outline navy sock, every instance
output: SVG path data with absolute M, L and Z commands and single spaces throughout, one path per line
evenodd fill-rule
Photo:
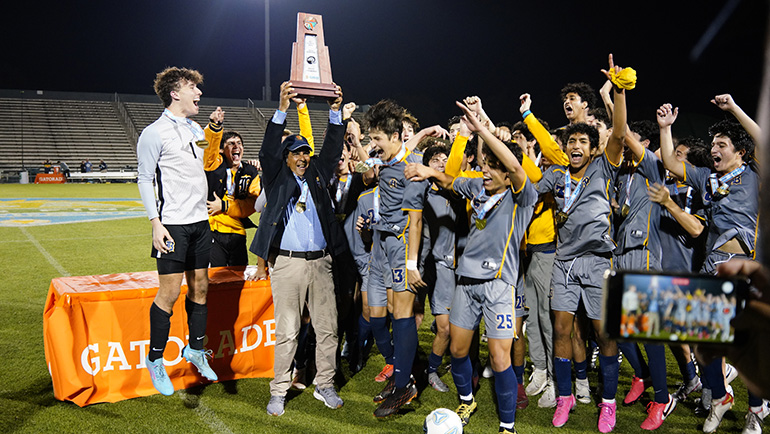
M 686 368 L 686 380 L 689 381 L 696 377 L 697 373 L 696 372 L 695 365 L 694 361 L 691 361 L 687 363 Z
M 360 315 L 358 323 L 358 339 L 357 343 L 360 350 L 363 351 L 367 341 L 371 335 L 372 329 L 370 322 L 365 319 L 363 315 Z
M 393 364 L 394 350 L 390 332 L 386 326 L 386 317 L 370 317 L 370 322 L 372 333 L 375 339 L 375 341 L 380 352 L 384 357 L 387 364 Z
M 198 350 L 202 350 L 204 346 L 204 341 L 206 329 L 207 317 L 207 305 L 195 303 L 188 298 L 185 298 L 185 309 L 188 316 L 188 320 L 189 336 L 188 343 L 191 349 Z
M 570 396 L 572 392 L 571 371 L 571 361 L 570 359 L 555 357 L 554 368 L 559 396 Z
M 650 374 L 655 395 L 654 399 L 656 403 L 667 403 L 669 398 L 667 386 L 667 374 L 665 354 L 665 347 L 660 344 L 644 344 L 648 359 Z
M 518 391 L 518 384 L 513 368 L 509 367 L 501 372 L 493 371 L 495 380 L 495 390 L 497 398 L 499 411 L 500 422 L 506 424 L 514 423 L 515 419 L 517 395 Z
M 519 385 L 523 384 L 523 380 L 524 370 L 525 369 L 524 365 L 521 365 L 517 366 L 513 366 L 512 368 L 514 373 L 516 377 L 517 382 Z
M 722 371 L 722 358 L 718 358 L 704 367 L 702 378 L 707 378 L 708 384 L 712 391 L 712 399 L 724 398 L 726 391 L 724 383 L 724 375 Z
M 750 392 L 748 392 L 748 405 L 751 407 L 759 407 L 763 405 L 763 401 L 762 398 L 758 397 Z
M 576 378 L 582 380 L 587 379 L 587 360 L 585 360 L 581 362 L 573 361 L 573 363 L 575 370 L 576 374 Z
M 154 361 L 161 357 L 162 357 L 168 338 L 170 327 L 170 318 L 172 314 L 164 311 L 154 303 L 153 303 L 150 309 L 150 349 L 148 355 L 149 361 Z
M 649 368 L 645 362 L 638 345 L 634 342 L 619 342 L 618 346 L 623 353 L 624 357 L 633 368 L 635 376 L 643 379 L 649 377 Z
M 452 377 L 459 395 L 464 396 L 472 395 L 473 391 L 472 384 L 472 374 L 473 368 L 469 357 L 467 354 L 464 358 L 458 358 L 452 357 L 451 361 L 452 365 L 451 369 Z
M 606 356 L 599 354 L 600 364 L 600 368 L 603 380 L 603 391 L 602 395 L 603 399 L 614 399 L 617 392 L 619 369 L 618 355 Z
M 436 372 L 442 361 L 442 356 L 436 354 L 432 352 L 431 352 L 428 358 L 428 373 L 431 373 Z
M 410 380 L 412 368 L 416 352 L 418 341 L 415 318 L 413 316 L 408 318 L 396 319 L 393 322 L 394 354 L 394 367 L 395 387 L 402 388 L 407 386 Z

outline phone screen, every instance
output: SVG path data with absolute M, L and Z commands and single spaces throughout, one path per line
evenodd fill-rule
M 608 323 L 615 330 L 607 330 L 612 337 L 633 340 L 637 339 L 689 343 L 731 343 L 735 340 L 734 331 L 730 322 L 743 307 L 747 286 L 745 280 L 719 278 L 714 276 L 696 275 L 662 275 L 628 272 L 616 272 L 610 279 L 610 291 L 614 293 L 612 305 L 607 305 Z

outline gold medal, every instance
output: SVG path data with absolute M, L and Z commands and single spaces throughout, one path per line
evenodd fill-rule
M 197 146 L 204 149 L 208 147 L 209 143 L 207 140 L 199 140 L 194 143 L 197 145 Z
M 623 204 L 622 208 L 621 206 L 621 211 L 620 213 L 623 218 L 627 217 L 630 212 L 630 206 L 626 204 Z
M 568 214 L 562 211 L 560 211 L 556 213 L 555 219 L 557 224 L 560 225 L 564 224 L 567 220 L 568 218 Z
M 306 210 L 306 206 L 305 202 L 297 202 L 295 209 L 297 212 L 302 213 Z
M 726 184 L 722 184 L 716 191 L 718 195 L 723 197 L 728 195 L 729 193 L 729 186 Z
M 371 168 L 366 163 L 359 161 L 357 162 L 356 162 L 354 170 L 358 173 L 364 173 L 370 170 Z
M 485 219 L 476 219 L 475 222 L 476 228 L 479 230 L 483 230 L 486 226 L 487 220 Z

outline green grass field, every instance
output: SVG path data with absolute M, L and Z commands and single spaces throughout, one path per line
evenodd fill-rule
M 0 227 L 0 258 L 4 277 L 0 299 L 0 361 L 0 432 L 70 432 L 74 433 L 129 432 L 317 433 L 358 434 L 363 432 L 404 434 L 422 432 L 423 419 L 432 410 L 439 407 L 455 408 L 457 404 L 450 373 L 444 372 L 443 379 L 453 390 L 443 395 L 429 387 L 420 390 L 418 398 L 400 414 L 382 421 L 374 418 L 372 398 L 383 385 L 372 380 L 385 362 L 375 349 L 364 370 L 352 377 L 344 362 L 345 384 L 338 384 L 345 406 L 338 410 L 329 410 L 312 397 L 312 386 L 302 393 L 290 396 L 283 417 L 269 417 L 264 408 L 269 397 L 268 379 L 248 379 L 175 393 L 169 397 L 158 395 L 110 404 L 99 404 L 81 408 L 71 403 L 55 400 L 44 356 L 43 339 L 43 307 L 51 279 L 68 274 L 72 276 L 155 270 L 155 263 L 149 256 L 151 228 L 145 217 L 118 220 L 22 227 Z M 0 198 L 139 198 L 136 184 L 15 185 L 1 184 Z M 477 398 L 479 409 L 466 428 L 466 433 L 496 433 L 498 422 L 490 380 L 482 379 Z M 522 434 L 554 432 L 550 421 L 554 410 L 537 408 L 536 397 L 527 409 L 517 411 L 516 429 Z M 658 431 L 669 433 L 700 433 L 703 420 L 695 416 L 691 400 L 681 404 Z M 619 408 L 615 433 L 641 432 L 639 425 L 646 416 L 644 404 L 653 396 L 649 389 L 639 404 Z M 597 406 L 579 404 L 562 432 L 596 433 Z M 737 380 L 733 383 L 736 393 L 736 405 L 725 417 L 719 432 L 740 432 L 747 409 L 745 387 Z M 429 328 L 432 319 L 428 313 L 419 334 L 421 356 L 426 360 L 432 338 Z M 620 402 L 630 386 L 631 370 L 625 361 L 621 368 L 618 398 Z M 669 357 L 669 387 L 672 392 L 681 379 L 673 358 Z M 0 201 L 0 216 L 22 211 L 7 205 L 8 201 Z M 597 373 L 589 373 L 595 402 L 599 397 L 595 389 Z M 486 347 L 482 345 L 482 359 L 486 360 Z

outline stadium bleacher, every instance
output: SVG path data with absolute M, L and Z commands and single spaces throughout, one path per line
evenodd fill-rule
M 11 180 L 23 169 L 29 170 L 31 179 L 41 169 L 43 160 L 64 161 L 69 165 L 71 172 L 78 172 L 81 160 L 89 159 L 96 169 L 101 158 L 107 163 L 110 171 L 122 169 L 136 170 L 136 146 L 132 132 L 139 133 L 148 125 L 156 120 L 163 110 L 156 96 L 54 92 L 25 92 L 8 90 L 0 92 L 0 117 L 5 121 L 0 124 L 0 167 L 1 179 Z M 203 126 L 207 124 L 209 114 L 219 105 L 226 111 L 225 128 L 237 130 L 244 139 L 244 159 L 257 159 L 264 134 L 264 124 L 273 116 L 277 102 L 254 102 L 243 100 L 204 98 L 199 113 L 194 119 Z M 328 107 L 324 104 L 310 104 L 311 122 L 318 147 L 328 119 Z M 287 118 L 287 127 L 294 132 L 300 132 L 296 110 L 291 109 Z

